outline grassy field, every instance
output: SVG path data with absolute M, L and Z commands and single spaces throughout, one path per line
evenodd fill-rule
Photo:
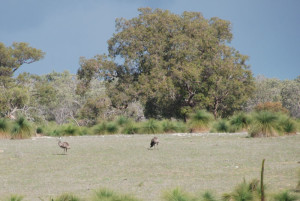
M 161 200 L 162 192 L 179 186 L 190 192 L 202 192 L 210 189 L 218 195 L 230 191 L 245 178 L 247 180 L 260 177 L 261 160 L 265 157 L 265 182 L 267 186 L 267 192 L 284 189 L 292 189 L 296 187 L 298 179 L 297 172 L 300 168 L 300 135 L 268 138 L 247 138 L 245 134 L 226 134 L 178 135 L 167 134 L 169 135 L 158 135 L 160 142 L 158 150 L 148 150 L 150 139 L 155 135 L 122 135 L 100 136 L 68 137 L 62 139 L 70 143 L 71 148 L 65 156 L 63 150 L 57 146 L 57 138 L 37 138 L 22 140 L 0 140 L 0 199 L 11 194 L 19 194 L 25 196 L 24 200 L 47 200 L 51 197 L 55 197 L 65 192 L 70 192 L 83 198 L 92 195 L 93 190 L 106 187 L 121 193 L 131 193 L 146 201 L 152 201 Z

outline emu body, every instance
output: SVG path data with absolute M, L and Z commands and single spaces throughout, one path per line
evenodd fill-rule
M 157 137 L 153 137 L 155 138 L 152 138 L 150 144 L 150 148 L 157 146 L 158 146 L 159 142 L 158 138 Z
M 59 138 L 58 143 L 59 147 L 61 147 L 64 151 L 65 154 L 69 148 L 70 150 L 70 146 L 68 142 L 61 142 L 61 138 Z

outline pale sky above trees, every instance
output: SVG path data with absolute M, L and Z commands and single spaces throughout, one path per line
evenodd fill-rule
M 147 7 L 167 9 L 173 13 L 180 14 L 184 11 L 192 11 L 201 12 L 205 18 L 218 17 L 222 19 L 229 20 L 232 24 L 233 39 L 231 45 L 241 53 L 250 56 L 249 63 L 255 76 L 261 74 L 270 78 L 275 77 L 281 79 L 293 79 L 300 75 L 299 57 L 300 53 L 300 28 L 299 24 L 300 16 L 300 0 L 266 0 L 262 1 L 256 0 L 247 1 L 231 0 L 187 0 L 183 1 L 177 0 L 125 0 L 66 0 L 62 1 L 56 0 L 49 1 L 31 0 L 0 0 L 1 4 L 0 21 L 0 41 L 7 46 L 11 46 L 13 42 L 27 42 L 33 47 L 46 52 L 45 58 L 38 62 L 22 66 L 17 73 L 28 72 L 35 74 L 44 74 L 54 71 L 60 72 L 67 70 L 75 74 L 79 66 L 79 56 L 90 58 L 97 54 L 107 53 L 107 42 L 115 32 L 115 19 L 122 17 L 130 19 L 138 15 L 137 9 L 141 7 Z

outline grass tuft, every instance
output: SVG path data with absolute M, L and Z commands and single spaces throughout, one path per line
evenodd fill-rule
M 65 193 L 57 197 L 54 201 L 80 201 L 83 200 L 78 197 L 70 193 Z
M 194 132 L 208 130 L 210 124 L 213 120 L 214 119 L 212 114 L 203 110 L 197 110 L 193 115 L 192 113 L 191 118 L 188 122 L 192 132 Z
M 11 137 L 14 139 L 20 139 L 27 138 L 31 137 L 32 133 L 32 127 L 30 123 L 23 117 L 20 117 L 14 122 L 11 134 Z

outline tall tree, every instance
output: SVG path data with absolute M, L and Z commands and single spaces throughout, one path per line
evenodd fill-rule
M 14 113 L 19 109 L 25 105 L 29 100 L 28 88 L 18 84 L 13 76 L 14 72 L 18 69 L 24 64 L 29 64 L 39 60 L 43 57 L 45 53 L 38 49 L 30 47 L 28 43 L 20 42 L 21 43 L 14 42 L 11 47 L 7 47 L 2 43 L 0 41 L 0 95 L 1 93 L 0 102 L 1 103 L 0 110 L 0 116 L 8 116 L 13 118 Z
M 185 12 L 181 15 L 172 14 L 168 10 L 141 8 L 139 17 L 128 20 L 122 18 L 116 20 L 116 32 L 108 42 L 109 55 L 99 55 L 92 59 L 81 59 L 81 66 L 78 72 L 78 76 L 81 81 L 80 87 L 88 87 L 89 80 L 94 76 L 107 81 L 107 90 L 112 103 L 115 107 L 126 108 L 131 101 L 139 101 L 145 106 L 145 113 L 147 117 L 179 117 L 184 118 L 187 111 L 196 108 L 203 108 L 214 112 L 215 116 L 232 114 L 233 109 L 239 109 L 253 90 L 253 80 L 251 71 L 246 63 L 247 57 L 227 45 L 232 39 L 231 27 L 230 22 L 217 18 L 205 19 L 200 12 Z

